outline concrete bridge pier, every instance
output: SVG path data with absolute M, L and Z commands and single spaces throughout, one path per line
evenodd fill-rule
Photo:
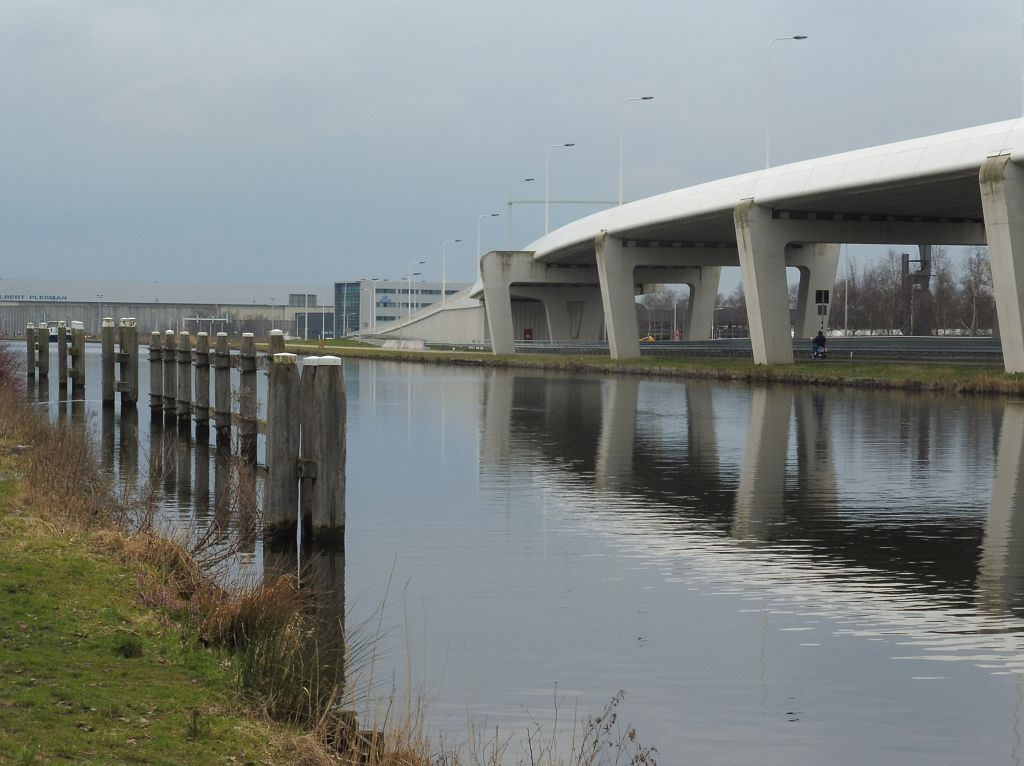
M 1010 159 L 1010 153 L 989 157 L 982 163 L 979 174 L 986 235 L 990 257 L 996 306 L 1005 370 L 1011 373 L 1024 372 L 1024 170 Z
M 753 355 L 755 364 L 792 364 L 794 360 L 791 340 L 788 304 L 788 287 L 786 275 L 786 247 L 790 241 L 784 222 L 773 219 L 771 210 L 757 206 L 753 199 L 745 199 L 734 210 L 734 221 Z
M 637 319 L 635 270 L 638 258 L 632 253 L 627 253 L 622 240 L 611 236 L 606 231 L 600 233 L 595 239 L 596 260 L 604 309 L 610 356 L 615 359 L 631 359 L 640 358 L 639 332 Z
M 801 247 L 787 249 L 786 265 L 795 267 L 799 270 L 800 276 L 794 327 L 794 338 L 812 338 L 818 331 L 829 327 L 831 299 L 835 284 L 841 245 L 820 243 L 807 243 Z M 825 314 L 819 316 L 816 295 L 819 290 L 828 290 L 830 299 L 825 305 Z
M 720 266 L 702 266 L 691 270 L 694 274 L 690 281 L 685 282 L 690 289 L 689 300 L 682 333 L 683 340 L 706 340 L 711 338 L 714 322 L 714 311 L 716 307 L 720 280 Z

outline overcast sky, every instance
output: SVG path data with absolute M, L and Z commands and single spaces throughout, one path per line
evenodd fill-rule
M 530 175 L 538 180 L 514 187 L 515 198 L 543 198 L 547 146 L 572 141 L 577 147 L 551 152 L 551 199 L 616 199 L 618 179 L 618 120 L 623 98 L 653 94 L 655 101 L 625 105 L 625 198 L 636 198 L 763 167 L 768 39 L 803 33 L 810 39 L 773 46 L 773 164 L 1015 117 L 1021 110 L 1021 0 L 703 0 L 534 0 L 334 1 L 140 2 L 5 0 L 0 7 L 0 279 L 45 277 L 329 283 L 341 279 L 399 277 L 420 259 L 424 278 L 440 279 L 443 240 L 465 240 L 448 248 L 448 279 L 469 281 L 475 274 L 478 215 L 500 212 L 481 224 L 483 250 L 507 247 L 508 185 Z M 512 247 L 521 247 L 544 232 L 542 205 L 514 206 Z M 597 208 L 559 205 L 551 208 L 553 227 Z

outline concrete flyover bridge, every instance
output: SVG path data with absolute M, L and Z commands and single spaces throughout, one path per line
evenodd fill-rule
M 985 245 L 989 247 L 1005 368 L 1010 372 L 1024 372 L 1024 119 L 985 125 L 783 165 L 660 194 L 582 218 L 536 240 L 523 251 L 486 253 L 481 260 L 482 292 L 494 353 L 513 353 L 515 343 L 511 306 L 512 297 L 542 301 L 552 341 L 597 338 L 603 324 L 614 359 L 640 356 L 635 299 L 638 284 L 689 284 L 691 295 L 686 340 L 698 340 L 711 327 L 721 267 L 740 265 L 755 363 L 788 364 L 793 362 L 786 267 L 797 267 L 800 277 L 795 336 L 810 337 L 820 321 L 814 291 L 834 287 L 840 244 Z

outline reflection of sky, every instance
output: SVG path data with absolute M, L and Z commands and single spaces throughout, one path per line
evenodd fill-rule
M 745 474 L 753 388 L 715 385 L 708 396 L 711 446 L 694 454 L 684 383 L 637 380 L 632 443 L 612 445 L 627 475 L 615 489 L 598 490 L 595 477 L 608 383 L 520 376 L 509 413 L 495 412 L 488 381 L 507 372 L 349 361 L 345 366 L 349 399 L 347 588 L 353 623 L 369 617 L 388 592 L 383 624 L 388 629 L 373 676 L 385 688 L 404 683 L 407 658 L 433 697 L 433 719 L 447 731 L 464 732 L 467 715 L 507 727 L 550 716 L 554 686 L 567 697 L 559 719 L 596 711 L 621 687 L 629 692 L 622 716 L 638 725 L 641 741 L 659 746 L 662 763 L 1014 763 L 1023 623 L 1005 609 L 1019 601 L 1012 539 L 991 546 L 1008 563 L 1007 577 L 987 596 L 979 591 L 978 566 L 992 492 L 1001 408 L 980 402 L 881 394 L 827 392 L 803 412 L 804 437 L 793 406 L 786 433 L 768 436 L 785 453 L 784 474 L 766 483 L 779 489 L 779 507 L 753 520 L 754 537 L 735 537 L 737 494 Z M 801 463 L 799 437 L 817 441 L 811 464 Z M 504 421 L 511 431 L 494 435 L 487 426 Z M 145 434 L 147 414 L 143 403 L 139 429 Z

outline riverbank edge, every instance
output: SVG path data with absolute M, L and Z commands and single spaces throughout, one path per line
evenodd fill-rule
M 791 365 L 757 365 L 745 359 L 675 358 L 616 360 L 606 357 L 522 354 L 499 356 L 483 353 L 452 351 L 413 351 L 351 346 L 314 345 L 290 342 L 285 345 L 288 352 L 303 355 L 332 354 L 344 357 L 435 365 L 483 367 L 575 374 L 620 375 L 674 379 L 707 380 L 718 382 L 799 385 L 834 388 L 869 389 L 978 396 L 1024 396 L 1024 374 L 1006 374 L 999 365 L 920 362 L 851 363 L 844 361 L 798 361 Z

